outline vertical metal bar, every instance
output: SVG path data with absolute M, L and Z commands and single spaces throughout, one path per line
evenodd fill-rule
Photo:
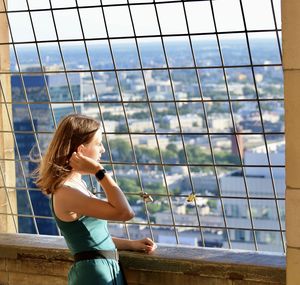
M 101 122 L 104 129 L 104 126 L 102 114 L 99 102 L 99 100 L 95 84 L 95 82 L 92 70 L 91 65 L 90 59 L 87 47 L 85 36 L 82 24 L 81 16 L 79 10 L 78 2 L 79 1 L 75 0 L 76 8 L 80 25 L 81 32 L 86 55 L 88 63 L 89 72 L 92 80 L 93 90 L 95 95 L 97 99 L 97 104 Z M 92 186 L 94 188 L 93 182 L 91 178 L 91 176 L 89 176 L 89 179 Z
M 11 214 L 9 215 L 7 212 L 6 216 L 11 216 L 12 217 L 15 230 L 16 234 L 18 231 L 18 230 L 14 215 L 11 204 L 8 192 L 9 191 L 6 185 L 5 181 L 5 177 L 2 167 L 1 162 L 0 164 L 0 168 L 1 178 L 4 184 L 3 187 L 5 191 L 9 207 Z
M 141 191 L 144 192 L 140 173 L 134 148 L 133 145 L 131 134 L 129 130 L 129 125 L 124 103 L 123 97 L 120 85 L 118 74 L 116 70 L 116 65 L 112 50 L 111 41 L 109 37 L 108 29 L 105 15 L 103 6 L 102 8 L 102 12 L 105 25 L 106 35 L 107 33 L 109 47 L 115 73 L 117 83 L 120 96 L 123 109 L 126 126 L 129 132 L 128 133 L 129 138 L 133 156 L 133 158 L 136 168 L 139 183 L 141 187 Z M 147 221 L 148 219 L 149 228 L 151 237 L 153 240 L 153 235 L 149 214 L 147 209 L 147 205 L 145 202 Z M 102 4 L 102 0 L 100 0 L 101 6 Z
M 52 5 L 51 0 L 49 0 L 50 9 L 53 22 L 58 46 L 60 55 L 62 61 L 63 67 L 63 69 L 67 83 L 68 89 L 71 99 L 72 106 L 75 113 L 77 112 L 76 109 L 74 102 L 74 98 L 70 83 L 67 70 L 61 46 L 60 42 L 56 25 L 53 9 Z
M 0 162 L 1 178 L 4 184 L 4 187 L 5 191 L 9 206 L 15 229 L 16 232 L 18 232 L 18 229 L 17 224 L 15 220 L 14 214 L 12 208 L 8 193 L 9 190 L 8 189 L 5 182 L 5 177 L 2 168 L 1 164 Z M 4 91 L 1 80 L 0 81 L 0 95 L 2 92 L 3 96 L 3 99 L 6 110 L 7 116 L 10 124 L 10 121 L 8 109 L 5 96 Z M 12 129 L 11 128 L 12 133 L 12 134 L 15 140 L 15 135 Z M 10 126 L 11 127 L 11 123 Z
M 56 127 L 56 121 L 54 116 L 51 102 L 51 98 L 50 96 L 47 82 L 43 68 L 42 63 L 39 47 L 37 43 L 37 39 L 35 31 L 35 28 L 33 23 L 32 16 L 29 5 L 28 0 L 26 0 L 26 2 L 30 19 L 30 21 L 33 32 L 35 44 L 37 50 L 38 58 L 41 70 L 41 74 L 42 74 L 46 90 L 46 93 L 49 100 L 49 105 L 52 118 L 54 125 L 55 129 Z M 40 156 L 41 159 L 41 150 L 39 154 Z
M 227 75 L 226 75 L 224 62 L 223 55 L 221 48 L 219 36 L 217 32 L 217 28 L 215 16 L 214 9 L 212 2 L 212 0 L 210 0 L 210 2 L 212 14 L 217 41 L 219 53 L 221 61 L 222 68 L 225 84 L 227 97 L 230 110 L 230 114 L 232 123 L 234 130 L 235 134 L 237 131 L 233 115 L 232 106 L 231 101 L 230 103 L 230 98 L 227 79 Z M 257 243 L 256 236 L 254 230 L 254 226 L 252 214 L 251 206 L 249 198 L 249 194 L 247 182 L 245 177 L 245 173 L 243 165 L 241 168 L 242 172 L 243 181 L 245 189 L 247 200 L 247 204 L 248 208 L 251 227 L 251 231 L 253 238 L 255 249 L 256 251 L 257 249 Z M 242 162 L 242 160 L 240 148 L 238 152 L 240 162 Z M 239 144 L 236 136 L 234 135 L 236 145 L 237 145 L 239 149 Z M 225 212 L 222 214 L 225 215 Z
M 57 126 L 51 102 L 51 99 L 49 91 L 47 82 L 42 64 L 42 62 L 38 44 L 37 45 L 37 40 L 35 30 L 29 5 L 28 0 L 26 0 L 26 2 L 30 19 L 30 21 L 33 32 L 35 43 L 35 44 L 37 51 L 39 62 L 41 70 L 41 74 L 43 75 L 44 85 L 45 83 L 46 92 L 49 102 L 49 106 L 53 123 L 56 130 Z M 42 154 L 40 149 L 39 156 L 40 154 L 40 159 L 42 159 Z M 60 230 L 57 225 L 56 226 L 58 233 L 60 233 Z
M 25 185 L 27 200 L 28 198 L 30 210 L 33 216 L 34 216 L 33 208 L 28 188 L 25 172 L 22 162 L 21 153 L 20 155 L 19 147 L 17 143 L 16 135 L 15 134 L 12 120 L 9 115 L 9 112 L 7 104 L 6 96 L 3 89 L 2 83 L 0 80 L 0 86 L 1 90 L 0 91 L 3 95 L 3 99 L 7 114 L 8 118 L 8 120 L 13 137 L 15 146 L 15 149 L 17 153 L 19 161 L 20 161 L 20 166 Z M 36 224 L 35 225 L 36 227 Z
M 280 56 L 281 62 L 281 67 L 282 67 L 282 55 L 282 51 L 280 41 L 278 28 L 276 18 L 274 6 L 274 1 L 272 0 L 270 0 L 274 24 L 276 32 L 276 36 L 278 48 Z M 286 252 L 286 241 L 285 241 L 283 229 L 282 228 L 281 234 L 281 238 L 282 244 L 284 248 L 284 252 Z M 281 223 L 280 216 L 280 211 L 278 208 L 279 220 Z M 283 68 L 282 68 L 281 69 L 282 73 L 283 72 Z M 277 204 L 276 205 L 277 207 Z
M 262 134 L 264 139 L 264 143 L 266 151 L 266 153 L 271 180 L 272 185 L 272 189 L 274 197 L 274 201 L 276 206 L 276 212 L 279 225 L 280 235 L 281 235 L 282 247 L 284 253 L 285 253 L 285 249 L 284 240 L 281 221 L 280 216 L 278 203 L 276 190 L 274 181 L 273 172 L 271 168 L 271 164 L 270 157 L 266 140 L 266 136 L 264 124 L 260 102 L 258 94 L 258 91 L 256 81 L 253 64 L 252 57 L 250 49 L 249 36 L 248 38 L 247 28 L 242 0 L 239 0 L 241 10 L 243 19 L 243 23 L 244 25 L 247 44 L 249 58 L 251 66 L 252 75 L 255 89 L 258 107 L 261 122 L 262 126 Z
M 273 0 L 270 0 L 272 12 L 274 24 L 276 32 L 276 36 L 278 47 L 279 52 L 281 61 L 281 65 L 282 63 L 282 53 L 281 46 L 280 42 L 278 29 L 277 24 L 276 17 L 275 13 L 274 4 Z
M 133 30 L 135 40 L 135 44 L 137 51 L 138 55 L 139 65 L 140 66 L 142 75 L 143 83 L 147 100 L 147 104 L 149 109 L 151 120 L 152 125 L 154 132 L 155 138 L 160 160 L 160 163 L 162 166 L 163 177 L 167 193 L 167 196 L 171 214 L 172 221 L 172 225 L 174 230 L 175 237 L 177 244 L 179 244 L 179 240 L 174 217 L 172 203 L 171 196 L 168 185 L 166 177 L 165 168 L 163 162 L 162 153 L 160 149 L 156 128 L 153 116 L 153 111 L 151 105 L 149 101 L 150 101 L 148 90 L 146 84 L 145 76 L 144 71 L 142 68 L 142 63 L 140 51 L 138 45 L 134 23 L 130 6 L 129 0 L 127 0 L 131 23 Z
M 77 0 L 75 0 L 76 4 L 76 8 L 80 25 L 85 50 L 87 58 L 89 70 L 92 81 L 93 89 L 95 96 L 97 100 L 97 104 L 101 122 L 102 123 L 103 131 L 107 145 L 110 164 L 112 167 L 113 176 L 116 181 L 116 177 L 114 165 L 112 161 L 112 156 L 110 147 L 105 128 L 103 116 L 102 111 L 100 105 L 98 93 L 96 88 L 95 81 L 92 68 L 88 50 L 87 46 L 81 17 Z M 129 233 L 128 231 L 126 222 L 124 222 L 125 227 L 126 229 L 127 235 L 129 238 Z M 93 185 L 92 181 L 91 176 L 89 176 L 91 184 Z
M 30 108 L 29 107 L 29 103 L 26 89 L 23 76 L 24 75 L 20 74 L 21 82 L 24 93 L 26 104 L 31 123 L 31 126 L 33 130 L 33 134 L 37 145 L 40 153 L 40 151 L 38 139 L 36 133 L 35 127 L 33 121 L 33 119 Z M 8 24 L 9 30 L 11 36 L 12 44 L 19 72 L 21 70 L 19 61 L 15 45 L 9 18 L 7 12 L 6 15 L 7 20 Z M 26 192 L 29 200 L 30 208 L 32 214 L 34 213 L 31 201 L 25 174 L 24 172 L 24 179 L 27 190 Z M 34 219 L 33 217 L 33 221 L 36 232 L 39 234 L 38 226 L 37 225 L 35 217 Z M 5 1 L 3 0 L 3 4 L 5 9 L 6 12 L 7 10 L 7 9 Z
M 226 218 L 224 205 L 221 192 L 221 189 L 217 173 L 217 169 L 215 165 L 216 163 L 212 145 L 211 138 L 208 121 L 207 113 L 205 105 L 203 101 L 203 96 L 202 87 L 201 85 L 199 73 L 197 71 L 196 66 L 197 66 L 194 52 L 192 44 L 190 32 L 188 23 L 186 10 L 184 1 L 182 4 L 188 33 L 189 42 L 192 54 L 193 62 L 193 64 L 195 68 L 195 75 L 196 75 L 199 93 L 202 101 L 201 101 L 203 109 L 204 117 L 207 133 L 210 151 L 212 160 L 214 165 L 213 167 L 217 185 L 218 197 L 219 197 L 221 206 L 224 225 L 226 229 L 226 235 L 227 239 L 228 247 L 231 248 L 231 242 L 229 232 L 227 228 L 227 222 Z
M 174 88 L 171 77 L 169 65 L 167 56 L 163 37 L 158 13 L 157 9 L 157 5 L 158 4 L 154 3 L 155 12 L 158 25 L 159 29 L 160 37 L 163 49 L 164 57 L 166 63 L 168 75 L 172 92 L 172 95 L 175 107 L 177 119 L 178 119 L 179 131 L 180 136 L 183 147 L 184 156 L 187 163 L 187 168 L 188 172 L 189 180 L 190 181 L 193 195 L 195 195 L 195 191 L 193 182 L 191 177 L 191 173 L 185 145 L 181 123 L 180 121 L 178 108 L 175 96 Z M 202 228 L 201 223 L 201 221 L 197 205 L 196 200 L 194 200 L 194 204 L 197 216 L 197 220 L 198 222 L 201 239 L 203 246 L 205 246 L 205 242 Z

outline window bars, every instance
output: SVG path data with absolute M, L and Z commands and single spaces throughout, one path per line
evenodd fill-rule
M 113 235 L 135 238 L 146 235 L 161 243 L 285 252 L 284 195 L 284 148 L 283 93 L 280 14 L 280 0 L 148 1 L 130 0 L 100 1 L 44 1 L 28 0 L 3 2 L 4 9 L 0 13 L 6 17 L 10 36 L 9 42 L 0 42 L 10 48 L 11 69 L 0 72 L 11 77 L 12 99 L 3 92 L 1 104 L 5 107 L 10 127 L 0 132 L 13 134 L 15 146 L 16 187 L 5 186 L 3 191 L 16 190 L 18 211 L 14 212 L 13 207 L 5 214 L 14 217 L 16 231 L 43 234 L 59 234 L 52 218 L 46 199 L 35 186 L 31 174 L 44 150 L 61 117 L 71 112 L 79 112 L 96 118 L 101 122 L 106 151 L 103 163 L 119 183 L 135 210 L 136 218 L 124 224 L 110 222 L 110 229 Z M 101 197 L 102 193 L 93 177 L 85 177 L 90 189 Z M 13 109 L 13 115 L 9 116 L 9 108 Z

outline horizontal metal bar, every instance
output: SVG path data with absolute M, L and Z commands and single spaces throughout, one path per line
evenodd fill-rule
M 50 105 L 54 104 L 61 105 L 65 105 L 74 103 L 75 104 L 92 104 L 99 103 L 104 105 L 107 104 L 124 104 L 157 103 L 175 103 L 173 102 L 180 103 L 207 103 L 211 102 L 216 103 L 223 102 L 221 103 L 232 102 L 284 102 L 284 98 L 264 98 L 254 99 L 256 98 L 250 99 L 216 99 L 196 98 L 192 100 L 183 99 L 173 100 L 153 100 L 149 99 L 145 100 L 100 100 L 91 101 L 93 100 L 79 101 L 74 100 L 72 101 L 37 101 L 39 102 L 34 101 L 30 102 L 20 101 L 0 102 L 0 104 L 17 105 L 38 105 L 45 104 Z
M 174 67 L 153 67 L 149 68 L 145 67 L 137 68 L 127 68 L 105 69 L 79 69 L 57 70 L 35 71 L 4 71 L 6 70 L 0 71 L 0 74 L 19 75 L 39 75 L 43 74 L 47 75 L 56 74 L 63 74 L 82 73 L 86 73 L 90 74 L 92 72 L 123 72 L 127 71 L 132 72 L 152 71 L 185 70 L 201 70 L 222 69 L 250 68 L 255 67 L 253 68 L 272 67 L 282 67 L 282 65 L 278 63 L 279 64 L 273 63 L 275 64 L 270 64 L 236 65 L 226 65 L 206 66 Z
M 230 31 L 211 32 L 199 33 L 192 33 L 164 34 L 142 35 L 135 36 L 105 37 L 96 37 L 84 38 L 84 42 L 93 41 L 104 41 L 111 40 L 109 41 L 120 40 L 127 40 L 157 38 L 157 39 L 166 38 L 178 37 L 199 36 L 223 35 L 234 34 L 245 34 L 245 32 L 250 34 L 255 33 L 281 32 L 281 29 L 267 29 L 263 30 L 250 30 L 244 31 L 246 30 Z M 4 42 L 0 42 L 0 45 L 8 45 L 12 44 L 16 45 L 33 44 L 53 43 L 76 42 L 82 42 L 83 38 L 73 38 L 71 39 L 41 40 L 31 41 L 33 40 L 25 41 L 18 41 Z
M 191 167 L 195 166 L 200 167 L 198 166 L 205 167 L 217 167 L 238 168 L 243 168 L 241 167 L 248 168 L 284 168 L 285 166 L 286 165 L 276 164 L 277 165 L 269 164 L 260 164 L 262 165 L 254 164 L 220 164 L 214 163 L 210 164 L 184 163 L 162 163 L 146 162 L 148 163 L 140 162 L 127 162 L 113 161 L 112 159 L 112 162 L 103 160 L 100 162 L 105 165 L 110 165 L 131 166 L 187 166 Z M 7 159 L 1 159 L 0 157 L 0 161 L 17 161 L 19 160 Z M 29 160 L 21 160 L 24 161 L 31 161 Z
M 276 132 L 272 131 L 268 132 L 269 131 L 261 132 L 231 132 L 233 131 L 227 132 L 164 132 L 158 131 L 154 132 L 148 131 L 150 132 L 129 132 L 133 135 L 144 135 L 148 136 L 155 135 L 178 136 L 176 135 L 193 136 L 208 135 L 215 136 L 219 136 L 240 135 L 245 135 L 249 136 L 256 135 L 283 135 L 286 133 L 282 132 Z M 27 135 L 34 134 L 53 134 L 53 132 L 49 131 L 32 131 L 4 130 L 0 130 L 0 134 L 1 133 L 13 134 L 11 133 L 20 134 L 29 134 Z M 103 132 L 103 134 L 112 135 L 126 135 L 130 134 L 127 132 L 113 132 L 105 131 L 107 132 Z
M 249 231 L 250 230 L 268 232 L 280 232 L 279 230 L 275 229 L 269 229 L 259 228 L 253 227 L 255 228 L 237 227 L 231 227 L 229 226 L 225 227 L 219 226 L 215 226 L 201 225 L 201 228 L 204 229 L 225 230 L 227 229 L 232 230 L 245 230 Z M 0 211 L 0 215 L 7 216 L 17 216 L 27 218 L 34 218 L 47 219 L 54 220 L 54 218 L 49 216 L 29 215 L 25 214 L 13 214 L 1 213 Z M 195 226 L 196 225 L 190 225 L 176 224 L 175 227 L 178 228 L 199 229 L 199 225 Z M 175 226 L 171 224 L 152 224 L 151 222 L 150 226 L 153 227 L 160 227 L 164 228 L 173 227 Z M 128 225 L 132 225 L 149 226 L 149 224 L 148 223 L 136 222 L 135 222 L 130 221 L 126 222 L 127 227 Z M 114 224 L 121 224 L 118 222 L 112 221 L 108 221 L 109 223 Z M 282 228 L 282 232 L 285 232 L 287 230 L 283 229 Z
M 252 200 L 260 200 L 273 201 L 275 200 L 279 201 L 283 201 L 286 199 L 283 197 L 277 197 L 271 196 L 273 197 L 261 196 L 251 196 L 251 195 L 247 197 L 246 195 L 242 196 L 226 195 L 204 195 L 200 193 L 196 193 L 196 197 L 198 198 L 217 199 L 234 199 L 247 200 L 248 198 Z M 187 194 L 174 194 L 176 193 L 167 194 L 157 193 L 147 192 L 149 195 L 150 193 L 152 197 L 173 198 L 187 198 Z M 29 188 L 21 187 L 6 187 L 7 189 L 19 191 L 28 191 L 26 190 L 40 192 L 41 190 L 37 188 L 33 188 L 27 187 Z M 128 192 L 124 191 L 125 196 L 140 196 L 140 192 L 136 193 L 137 192 Z M 103 194 L 103 192 L 92 192 L 95 194 Z
M 201 229 L 227 230 L 225 229 L 234 230 L 258 231 L 267 232 L 276 232 L 280 233 L 281 231 L 276 229 L 270 229 L 258 228 L 234 227 L 226 226 L 228 227 L 216 226 L 201 225 Z M 189 225 L 175 224 L 176 228 L 182 228 L 195 229 L 195 230 L 199 229 L 199 225 Z M 173 225 L 169 224 L 150 224 L 152 228 L 153 227 L 159 227 L 166 228 L 173 227 Z M 130 221 L 126 222 L 127 226 L 133 225 L 150 226 L 146 223 L 138 222 L 133 222 Z M 114 224 L 119 224 L 118 222 L 110 221 L 109 222 L 109 223 Z M 284 229 L 282 229 L 282 232 L 283 232 L 287 231 Z
M 165 4 L 188 3 L 191 2 L 208 2 L 211 0 L 171 0 L 173 1 L 147 2 L 137 2 L 121 3 L 117 4 L 117 3 L 108 4 L 88 5 L 78 5 L 63 7 L 42 8 L 36 9 L 26 9 L 14 10 L 0 11 L 0 14 L 5 13 L 10 14 L 8 13 L 36 12 L 55 11 L 66 10 L 75 9 L 75 10 L 79 9 L 98 8 L 115 7 L 119 7 L 126 6 L 124 7 L 133 6 L 140 6 L 149 5 L 153 6 L 154 2 L 156 5 Z

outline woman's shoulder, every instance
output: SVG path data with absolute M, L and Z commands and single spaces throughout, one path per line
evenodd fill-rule
M 51 196 L 54 197 L 52 196 L 59 197 L 70 196 L 70 191 L 76 191 L 76 188 L 73 188 L 69 186 L 65 185 L 60 185 L 60 186 L 56 188 L 54 192 L 53 192 Z
M 81 199 L 75 194 L 80 192 L 80 191 L 74 188 L 68 187 L 70 186 L 60 185 L 62 186 L 58 187 L 52 195 L 52 200 L 54 212 L 57 218 L 62 221 L 64 222 L 68 222 L 76 220 L 82 216 L 77 214 L 71 209 L 73 209 L 73 205 L 77 203 L 76 200 L 77 200 Z
M 56 189 L 52 196 L 52 197 L 55 202 L 55 204 L 60 205 L 61 208 L 70 210 L 71 205 L 75 204 L 79 202 L 86 197 L 80 190 L 75 187 L 71 187 L 70 185 L 62 185 Z
M 73 200 L 80 200 L 88 198 L 94 195 L 86 188 L 80 186 L 75 183 L 64 183 L 56 189 L 54 193 L 56 201 L 58 199 L 67 203 L 73 202 L 71 201 Z

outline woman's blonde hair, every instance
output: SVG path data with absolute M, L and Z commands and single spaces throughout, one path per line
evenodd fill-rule
M 36 184 L 46 195 L 54 192 L 66 179 L 69 176 L 71 169 L 68 162 L 72 154 L 81 144 L 85 144 L 90 142 L 100 126 L 99 122 L 84 115 L 72 114 L 65 117 L 61 120 L 44 156 L 43 157 L 39 166 L 36 172 L 37 174 Z

